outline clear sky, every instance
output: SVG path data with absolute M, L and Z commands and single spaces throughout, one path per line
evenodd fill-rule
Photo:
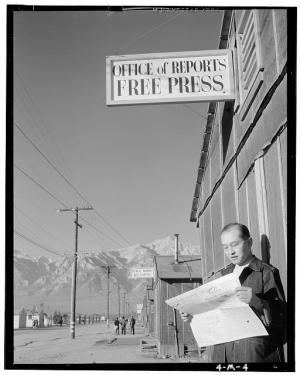
M 57 213 L 56 209 L 64 207 L 49 194 L 49 192 L 67 206 L 88 206 L 82 195 L 97 211 L 84 211 L 80 214 L 93 226 L 81 220 L 83 227 L 79 234 L 79 251 L 93 251 L 115 249 L 137 243 L 146 244 L 156 239 L 179 232 L 182 240 L 198 245 L 198 235 L 195 223 L 189 223 L 192 200 L 195 186 L 203 133 L 208 104 L 195 103 L 181 104 L 137 105 L 121 107 L 106 107 L 106 82 L 105 57 L 112 55 L 205 50 L 217 49 L 223 11 L 179 11 L 161 12 L 146 10 L 122 12 L 90 11 L 16 12 L 14 20 L 14 107 L 15 111 L 14 144 L 15 179 L 14 183 L 15 229 L 18 233 L 60 254 L 74 251 L 74 216 L 70 213 Z M 43 255 L 56 259 L 57 257 L 16 235 L 15 248 L 34 256 Z M 34 147 L 32 143 L 44 154 L 79 192 L 81 196 L 51 167 Z M 38 182 L 48 193 L 38 187 Z

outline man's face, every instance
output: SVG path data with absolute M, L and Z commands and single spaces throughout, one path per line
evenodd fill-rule
M 224 232 L 223 232 L 221 236 L 221 240 L 222 246 L 228 259 L 233 263 L 241 266 L 247 263 L 250 259 L 252 255 L 251 247 L 252 245 L 252 238 L 244 239 L 242 237 L 241 232 L 239 228 L 233 228 L 229 230 Z

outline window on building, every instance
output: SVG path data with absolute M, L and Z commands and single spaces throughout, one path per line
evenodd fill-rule
M 256 10 L 244 10 L 241 15 L 237 29 L 237 37 L 238 59 L 240 103 L 242 111 L 246 115 L 247 110 L 254 98 L 254 97 L 261 85 L 263 78 L 261 73 L 263 70 L 259 32 L 259 26 L 257 12 Z

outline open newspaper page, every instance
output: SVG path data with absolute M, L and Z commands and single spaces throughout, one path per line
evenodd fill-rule
M 193 316 L 191 323 L 191 328 L 199 347 L 228 342 L 248 337 L 268 335 L 267 331 L 260 320 L 248 305 L 240 301 L 235 294 L 235 290 L 240 284 L 238 278 L 233 274 L 229 274 L 199 287 L 165 301 L 167 304 L 181 312 L 187 313 Z

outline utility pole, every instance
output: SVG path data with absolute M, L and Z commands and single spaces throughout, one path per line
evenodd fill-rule
M 127 303 L 127 317 L 130 313 L 130 304 L 128 300 Z
M 150 322 L 151 310 L 150 300 L 149 291 L 154 289 L 152 287 L 152 286 L 147 285 L 146 288 L 146 294 L 147 292 L 146 299 L 146 326 L 149 331 L 150 326 Z
M 107 327 L 109 327 L 109 292 L 110 294 L 109 289 L 109 281 L 110 269 L 116 266 L 111 266 L 107 265 L 105 266 L 100 266 L 105 269 L 106 269 L 107 273 Z
M 125 315 L 125 300 L 126 292 L 124 292 L 123 295 L 123 315 L 125 318 L 126 313 Z
M 147 285 L 147 289 L 146 304 L 146 324 L 148 330 L 149 327 L 149 290 Z
M 76 214 L 76 218 L 74 222 L 75 224 L 75 246 L 74 259 L 72 277 L 71 299 L 71 313 L 70 330 L 71 338 L 75 340 L 75 324 L 76 294 L 76 286 L 77 270 L 77 266 L 78 244 L 78 227 L 82 228 L 82 225 L 78 223 L 78 212 L 82 210 L 91 210 L 94 208 L 90 207 L 85 207 L 81 208 L 75 207 L 77 208 L 71 208 L 59 209 L 58 212 L 75 212 Z
M 120 317 L 120 286 L 118 282 L 117 286 L 118 290 L 118 317 Z

